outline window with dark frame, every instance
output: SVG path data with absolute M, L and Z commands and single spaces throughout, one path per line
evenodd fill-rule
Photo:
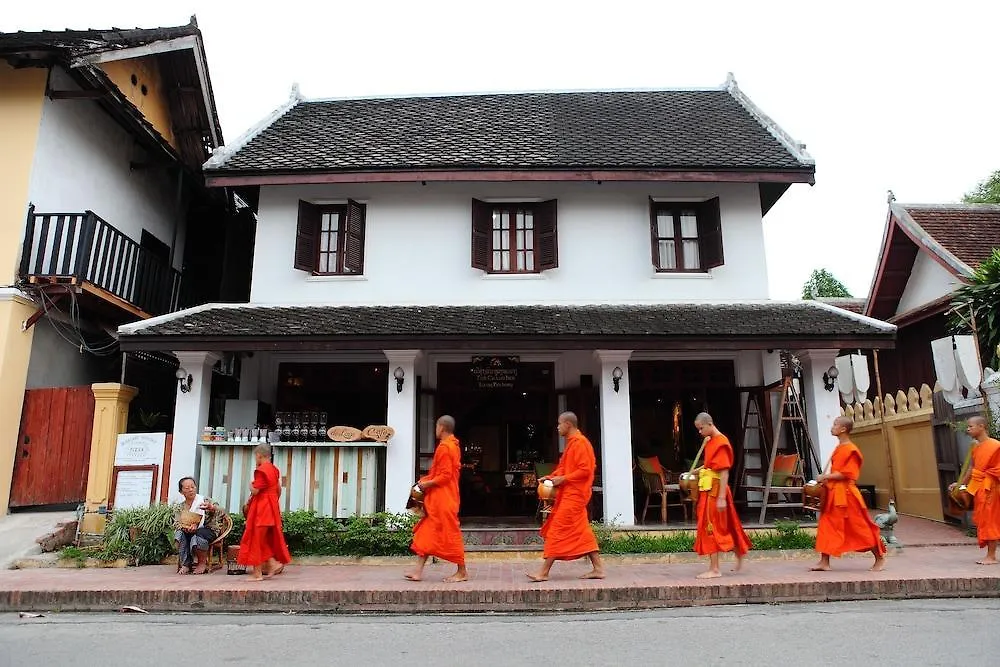
M 674 273 L 703 273 L 724 263 L 719 202 L 718 197 L 704 202 L 659 202 L 650 200 L 651 235 L 653 265 L 657 272 Z
M 364 241 L 366 210 L 365 206 L 349 199 L 345 205 L 318 205 L 303 201 L 299 201 L 299 210 L 296 239 L 294 268 L 317 275 L 357 275 L 363 273 L 364 255 Z
M 472 255 L 472 266 L 489 273 L 504 274 L 535 273 L 558 267 L 558 256 L 556 225 L 556 200 L 532 203 L 492 203 L 473 200 Z

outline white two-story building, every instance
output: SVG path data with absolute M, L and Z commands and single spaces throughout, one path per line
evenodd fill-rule
M 780 351 L 793 351 L 803 363 L 804 393 L 814 439 L 829 451 L 828 423 L 839 413 L 837 393 L 825 390 L 823 378 L 840 348 L 892 347 L 895 327 L 821 303 L 770 301 L 762 218 L 792 184 L 814 182 L 814 163 L 804 150 L 755 106 L 730 79 L 718 89 L 500 94 L 304 101 L 295 90 L 290 101 L 206 164 L 208 184 L 234 188 L 258 208 L 251 303 L 207 305 L 120 328 L 121 349 L 173 351 L 182 366 L 170 477 L 199 473 L 206 491 L 240 506 L 249 473 L 247 447 L 199 443 L 207 419 L 212 365 L 222 352 L 239 354 L 242 399 L 259 402 L 304 441 L 278 447 L 277 462 L 286 478 L 285 506 L 332 514 L 403 509 L 412 479 L 430 464 L 435 416 L 452 414 L 464 449 L 462 500 L 464 517 L 531 517 L 536 512 L 532 475 L 559 458 L 556 416 L 565 409 L 576 411 L 600 458 L 596 513 L 623 524 L 633 524 L 638 490 L 633 474 L 634 456 L 655 454 L 674 473 L 687 468 L 700 443 L 691 421 L 707 409 L 740 449 L 747 393 L 780 379 Z M 387 424 L 396 431 L 387 444 L 322 442 L 324 427 Z

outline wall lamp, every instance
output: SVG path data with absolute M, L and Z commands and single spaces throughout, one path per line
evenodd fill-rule
M 620 389 L 620 383 L 622 378 L 624 374 L 621 367 L 616 366 L 612 372 L 613 387 L 615 392 L 618 393 Z
M 393 377 L 395 378 L 396 382 L 397 393 L 401 393 L 404 383 L 405 373 L 402 367 L 397 366 L 393 373 Z
M 834 366 L 832 366 L 824 373 L 823 378 L 824 388 L 828 391 L 833 391 L 835 387 L 835 381 L 839 374 L 838 369 Z
M 175 376 L 178 382 L 181 393 L 186 393 L 190 392 L 193 380 L 193 378 L 183 367 L 179 367 L 175 372 Z

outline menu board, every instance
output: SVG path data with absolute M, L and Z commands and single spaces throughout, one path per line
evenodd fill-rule
M 145 466 L 115 466 L 113 470 L 110 509 L 116 510 L 139 507 L 149 507 L 153 502 L 156 496 L 156 488 L 158 479 L 159 465 L 147 465 Z
M 165 464 L 165 453 L 166 433 L 127 433 L 118 435 L 115 454 L 114 466 L 121 467 L 149 466 L 153 465 L 161 467 Z M 154 498 L 159 497 L 160 478 L 156 477 L 153 482 L 153 488 Z

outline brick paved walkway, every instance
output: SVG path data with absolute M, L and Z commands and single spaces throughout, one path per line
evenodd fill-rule
M 870 557 L 853 556 L 834 561 L 835 571 L 820 573 L 808 572 L 809 560 L 758 560 L 749 563 L 746 572 L 708 581 L 693 578 L 705 567 L 701 563 L 650 564 L 609 563 L 607 580 L 585 581 L 575 578 L 587 570 L 585 561 L 555 564 L 552 581 L 538 584 L 529 581 L 523 573 L 537 563 L 513 562 L 470 562 L 470 582 L 446 585 L 439 580 L 453 571 L 451 564 L 428 565 L 425 582 L 409 582 L 402 578 L 403 567 L 356 565 L 328 566 L 290 566 L 274 580 L 256 583 L 219 571 L 207 576 L 177 576 L 172 567 L 161 566 L 121 569 L 43 569 L 0 571 L 0 611 L 36 609 L 112 611 L 128 603 L 153 611 L 304 611 L 381 612 L 576 610 L 618 609 L 715 604 L 760 603 L 914 597 L 1000 596 L 1000 567 L 977 566 L 974 562 L 983 553 L 974 547 L 916 547 L 890 556 L 885 572 L 869 573 Z

